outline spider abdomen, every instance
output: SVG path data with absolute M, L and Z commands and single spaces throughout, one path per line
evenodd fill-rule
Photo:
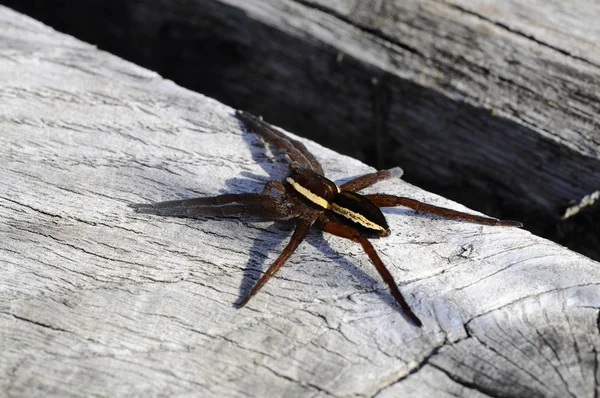
M 389 227 L 385 218 L 380 209 L 368 199 L 364 196 L 354 192 L 345 191 L 337 194 L 331 205 L 331 210 L 339 216 L 353 224 L 354 227 L 373 236 L 387 236 L 389 233 Z

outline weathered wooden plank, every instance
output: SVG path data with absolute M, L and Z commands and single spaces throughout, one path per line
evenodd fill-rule
M 461 0 L 451 0 L 446 2 L 464 11 L 503 27 L 540 45 L 550 48 L 569 57 L 575 58 L 582 62 L 600 66 L 600 28 L 597 23 L 597 18 L 600 13 L 600 5 L 592 0 L 586 0 L 574 2 L 550 1 L 528 1 L 512 0 L 501 2 L 487 0 L 467 1 Z
M 239 219 L 173 219 L 134 214 L 129 203 L 259 190 L 267 179 L 284 177 L 287 162 L 280 152 L 267 149 L 255 136 L 243 134 L 229 107 L 182 88 L 151 73 L 0 6 L 0 258 L 0 396 L 142 396 L 187 395 L 250 396 L 397 396 L 408 391 L 423 396 L 593 396 L 598 393 L 598 329 L 600 268 L 599 264 L 522 230 L 447 221 L 396 208 L 385 212 L 394 234 L 373 242 L 425 326 L 421 329 L 409 326 L 363 253 L 355 244 L 313 232 L 283 270 L 241 311 L 232 305 L 282 248 L 291 226 Z M 340 180 L 372 170 L 363 164 L 306 141 L 333 180 Z M 369 190 L 406 195 L 440 205 L 464 208 L 395 178 Z
M 599 8 L 595 1 L 559 2 L 428 0 L 394 1 L 242 0 L 192 1 L 182 5 L 167 1 L 86 1 L 11 0 L 6 3 L 47 19 L 52 24 L 172 78 L 186 86 L 240 108 L 249 109 L 329 147 L 380 167 L 403 166 L 407 180 L 484 212 L 524 220 L 529 230 L 565 244 L 599 260 L 598 211 L 589 211 L 571 220 L 560 220 L 564 207 L 599 189 L 600 170 L 598 126 L 600 81 L 598 31 Z
M 597 6 L 587 3 L 573 5 L 568 13 L 561 13 L 566 3 L 534 4 L 508 3 L 494 8 L 486 3 L 431 1 L 390 2 L 314 1 L 269 2 L 260 6 L 251 2 L 226 1 L 246 11 L 249 17 L 306 41 L 316 40 L 329 50 L 329 65 L 321 68 L 324 78 L 316 84 L 338 89 L 339 95 L 353 102 L 326 98 L 328 111 L 310 117 L 318 120 L 330 142 L 352 142 L 355 147 L 348 152 L 360 158 L 363 149 L 379 151 L 386 165 L 402 162 L 408 179 L 447 194 L 462 202 L 489 211 L 500 203 L 525 221 L 531 230 L 574 245 L 587 254 L 600 258 L 594 225 L 598 219 L 592 213 L 578 226 L 559 220 L 565 205 L 597 190 L 600 178 L 599 121 L 600 65 L 592 54 L 598 54 L 598 43 L 593 40 L 600 11 Z M 345 67 L 355 69 L 354 61 L 375 68 L 370 75 L 378 81 L 375 88 L 362 84 L 349 84 L 343 80 L 357 71 L 338 74 L 330 65 L 336 52 L 338 61 L 351 63 Z M 532 17 L 518 18 L 519 12 L 531 14 L 531 8 L 541 9 L 545 17 L 537 25 L 531 22 Z M 557 31 L 546 33 L 551 15 L 563 15 L 561 22 L 551 26 Z M 350 120 L 351 128 L 340 127 L 343 119 Z M 314 57 L 327 57 L 325 48 L 321 53 L 313 52 Z M 591 40 L 578 40 L 589 32 Z M 301 102 L 297 114 L 304 116 Z M 378 132 L 384 136 L 374 140 Z M 322 88 L 315 93 L 330 91 Z

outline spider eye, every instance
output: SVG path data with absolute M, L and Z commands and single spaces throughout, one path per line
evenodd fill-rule
M 365 197 L 354 192 L 340 192 L 336 197 L 331 207 L 332 211 L 354 224 L 357 229 L 378 236 L 387 236 L 389 233 L 389 227 L 385 218 L 381 211 L 378 207 Z

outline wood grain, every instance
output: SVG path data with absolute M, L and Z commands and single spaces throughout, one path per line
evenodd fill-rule
M 444 220 L 403 209 L 385 210 L 392 236 L 372 241 L 424 325 L 423 330 L 409 326 L 358 244 L 313 232 L 281 271 L 242 311 L 232 305 L 279 253 L 291 231 L 291 225 L 242 219 L 180 219 L 136 214 L 127 206 L 132 203 L 259 190 L 268 179 L 285 177 L 287 161 L 280 151 L 267 149 L 257 137 L 242 132 L 229 107 L 185 89 L 155 74 L 51 29 L 6 8 L 0 7 L 0 283 L 0 395 L 9 396 L 338 396 L 499 396 L 592 397 L 598 394 L 600 340 L 598 332 L 600 265 L 521 229 L 483 226 Z M 339 182 L 372 170 L 360 162 L 303 140 L 321 161 L 328 176 Z M 405 195 L 437 205 L 466 208 L 395 178 L 378 184 L 368 191 Z
M 560 219 L 566 207 L 597 191 L 600 178 L 599 139 L 600 70 L 599 31 L 600 8 L 596 1 L 494 1 L 428 0 L 391 1 L 371 0 L 221 0 L 184 2 L 131 0 L 126 3 L 114 0 L 6 0 L 9 4 L 52 25 L 170 78 L 187 87 L 242 109 L 246 109 L 326 146 L 380 168 L 403 166 L 406 180 L 488 214 L 522 220 L 530 230 L 600 260 L 599 209 L 590 209 L 568 220 Z

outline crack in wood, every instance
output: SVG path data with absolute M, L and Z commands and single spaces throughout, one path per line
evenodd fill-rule
M 25 322 L 44 328 L 57 332 L 72 333 L 71 331 L 51 325 L 47 323 L 42 322 L 33 320 L 13 313 L 7 312 L 0 312 L 0 314 L 5 314 L 11 316 L 16 319 Z
M 359 23 L 325 6 L 305 0 L 291 0 L 295 3 L 298 3 L 308 8 L 319 11 L 325 14 L 333 17 L 363 32 L 383 40 L 396 46 L 404 50 L 420 57 L 425 58 L 425 55 L 416 48 L 411 46 L 396 39 L 391 36 L 387 35 L 379 30 Z

